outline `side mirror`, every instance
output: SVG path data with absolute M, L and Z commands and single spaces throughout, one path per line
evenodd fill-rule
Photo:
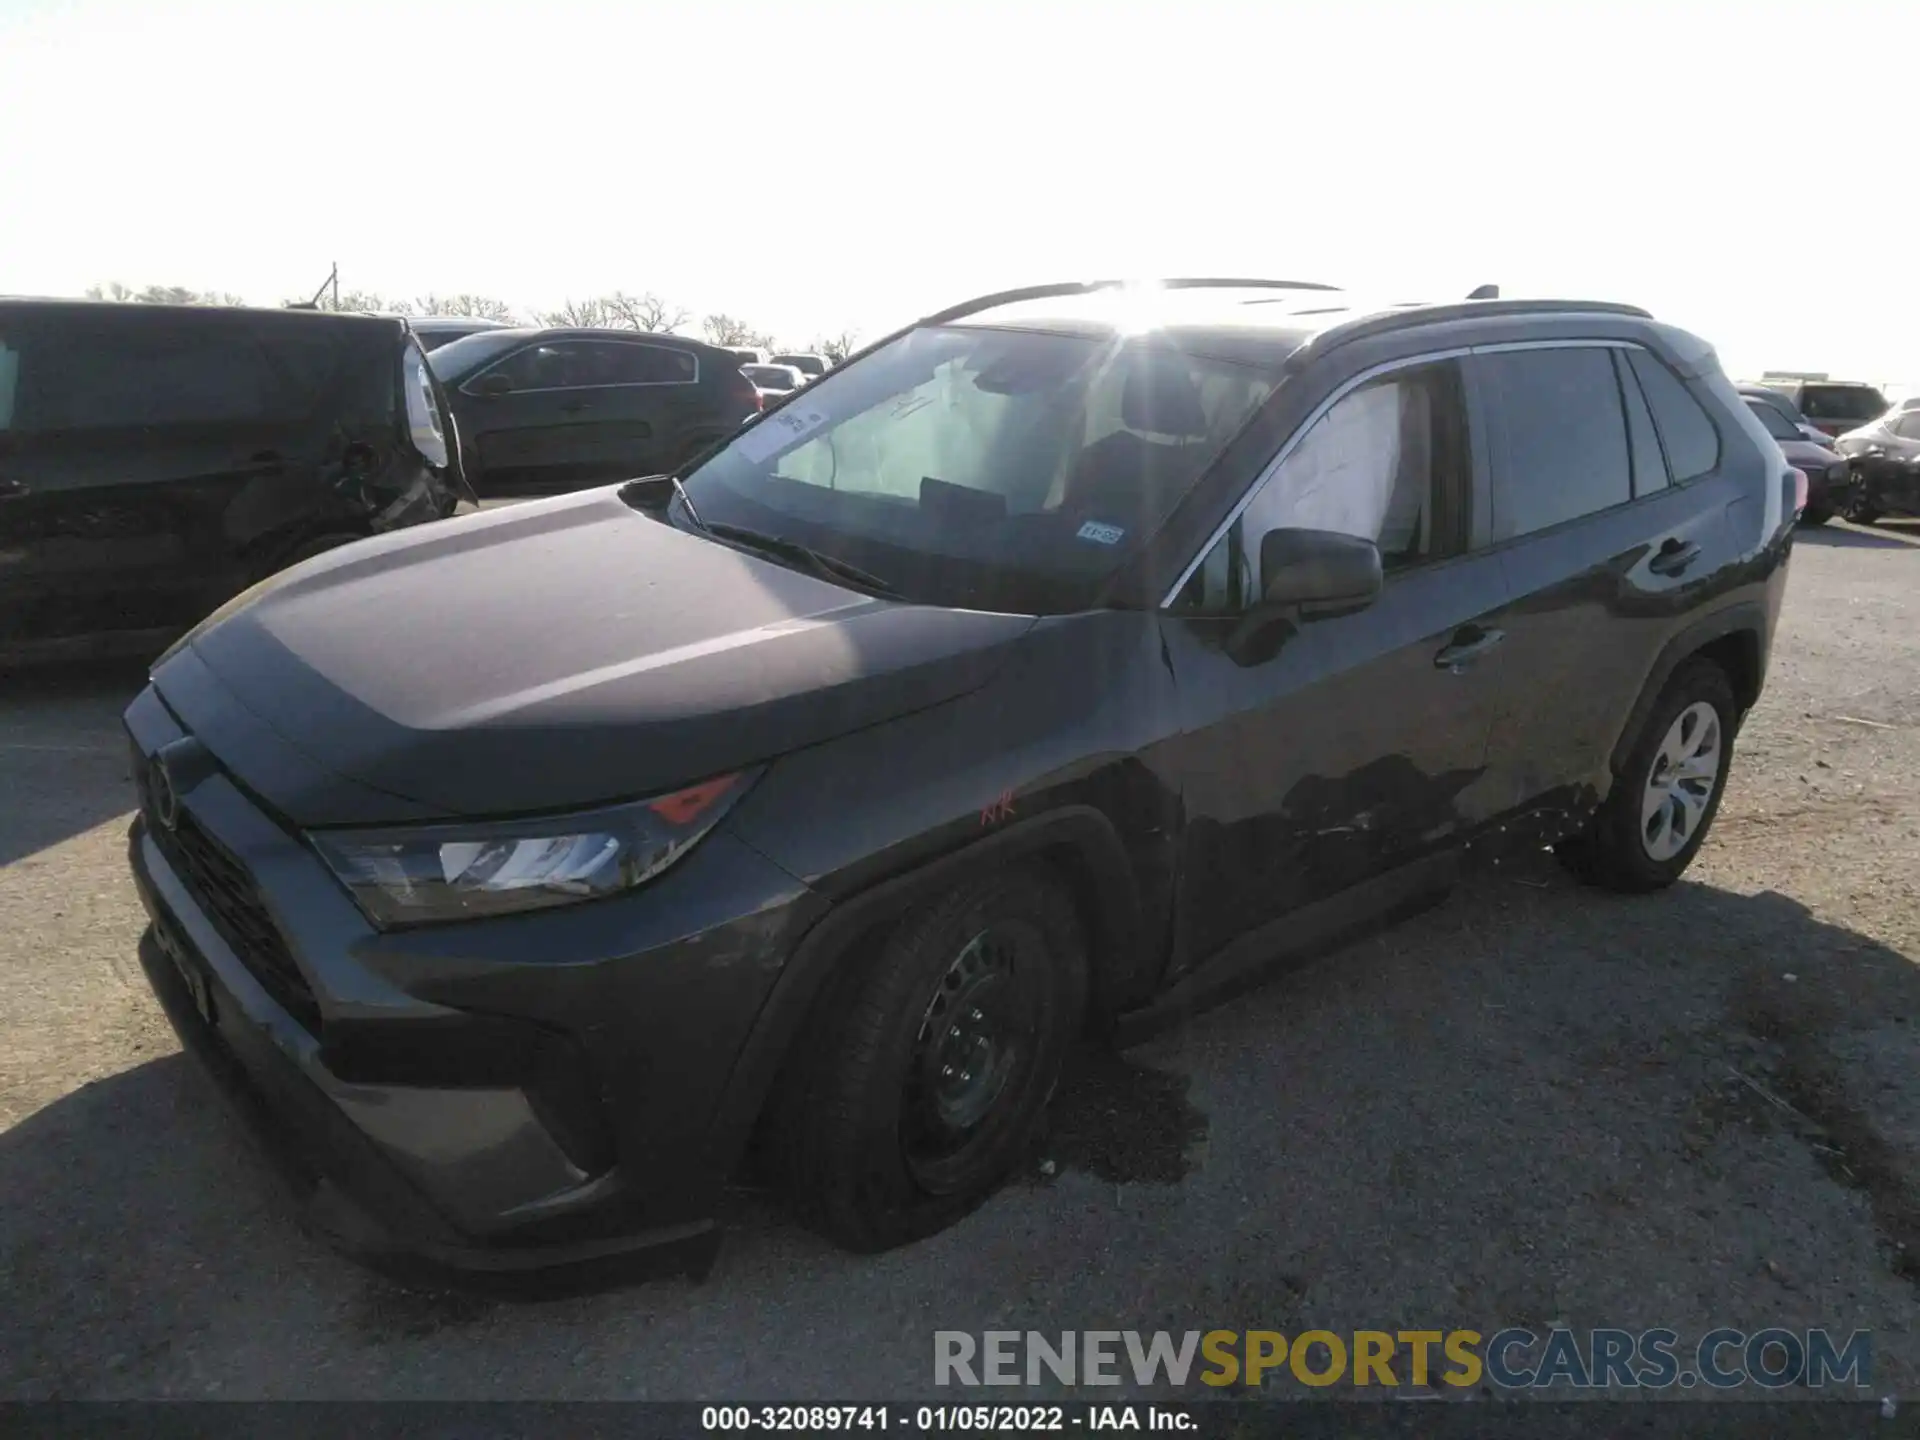
M 1228 655 L 1243 666 L 1259 663 L 1272 656 L 1303 621 L 1355 613 L 1371 604 L 1380 594 L 1384 581 L 1382 559 L 1374 541 L 1335 532 L 1281 528 L 1265 534 L 1260 545 L 1261 598 L 1242 618 L 1224 643 Z
M 513 386 L 510 377 L 499 371 L 493 371 L 479 378 L 472 388 L 474 393 L 485 396 L 499 396 L 512 392 Z
M 1371 604 L 1383 587 L 1383 568 L 1379 548 L 1370 540 L 1329 531 L 1282 529 L 1269 532 L 1262 538 L 1260 552 L 1263 604 L 1300 607 L 1304 612 L 1317 615 L 1350 613 Z

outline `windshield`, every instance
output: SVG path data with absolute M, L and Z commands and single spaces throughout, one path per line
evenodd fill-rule
M 1758 399 L 1748 399 L 1747 405 L 1761 421 L 1771 436 L 1777 440 L 1796 440 L 1801 438 L 1798 428 L 1774 407 Z
M 513 348 L 525 337 L 521 334 L 510 330 L 491 330 L 466 336 L 429 349 L 428 362 L 434 373 L 443 383 L 456 383 L 475 371 Z
M 1800 408 L 1809 419 L 1815 421 L 1846 421 L 1862 423 L 1876 419 L 1887 410 L 1887 402 L 1881 392 L 1868 385 L 1807 384 L 1800 393 Z
M 1278 384 L 1278 373 L 1182 352 L 1151 336 L 1116 340 L 967 327 L 917 329 L 851 366 L 830 372 L 702 463 L 684 479 L 698 517 L 780 535 L 871 571 L 908 598 L 948 606 L 1029 613 L 1067 612 L 1092 605 L 1103 582 L 1153 531 Z
M 818 357 L 803 355 L 783 355 L 774 357 L 772 363 L 791 367 L 807 375 L 817 376 L 824 373 L 824 364 Z
M 763 388 L 792 389 L 795 385 L 795 378 L 787 371 L 779 367 L 763 365 L 747 365 L 742 367 L 745 375 L 757 385 Z

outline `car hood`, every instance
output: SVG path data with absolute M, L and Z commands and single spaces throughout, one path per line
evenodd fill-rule
M 1802 469 L 1811 466 L 1822 469 L 1839 461 L 1841 457 L 1833 450 L 1810 441 L 1797 439 L 1790 440 L 1782 439 L 1777 442 L 1790 464 Z
M 158 691 L 243 782 L 298 824 L 362 823 L 439 814 L 521 814 L 662 792 L 954 698 L 985 683 L 1034 619 L 878 601 L 672 527 L 627 506 L 614 487 L 489 511 L 356 543 L 285 571 L 214 617 L 154 671 Z M 237 704 L 273 735 L 222 746 L 219 734 L 239 735 L 233 715 L 190 713 Z M 298 752 L 298 765 L 253 759 Z

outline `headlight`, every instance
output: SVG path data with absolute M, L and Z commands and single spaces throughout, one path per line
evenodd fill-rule
M 309 839 L 370 920 L 380 928 L 460 920 L 560 906 L 616 894 L 643 884 L 671 866 L 708 833 L 747 790 L 757 771 L 721 776 L 658 798 L 588 812 L 520 821 L 311 833 Z
M 444 468 L 448 462 L 448 448 L 433 390 L 432 381 L 424 358 L 416 346 L 410 341 L 404 355 L 405 397 L 411 441 L 418 452 L 433 468 Z

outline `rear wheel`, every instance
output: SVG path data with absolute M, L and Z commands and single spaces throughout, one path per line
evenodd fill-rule
M 867 1252 L 890 1248 L 944 1229 L 980 1204 L 1024 1157 L 1081 1022 L 1086 996 L 1086 959 L 1078 919 L 1064 892 L 1043 872 L 1007 871 L 966 884 L 909 919 L 831 989 L 800 1038 L 769 1120 L 768 1140 L 777 1175 L 806 1223 L 846 1248 Z
M 1559 853 L 1577 875 L 1594 884 L 1625 892 L 1644 892 L 1669 886 L 1683 873 L 1702 844 L 1718 808 L 1729 769 L 1738 710 L 1726 673 L 1710 661 L 1692 658 L 1678 667 L 1649 715 L 1608 798 L 1585 833 L 1559 846 Z

